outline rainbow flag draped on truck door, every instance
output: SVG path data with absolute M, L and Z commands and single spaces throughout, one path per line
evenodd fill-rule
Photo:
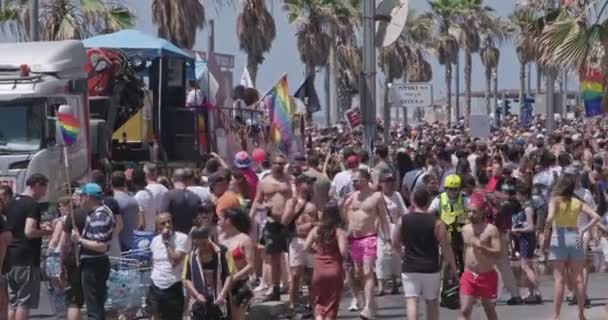
M 264 98 L 264 102 L 269 111 L 271 126 L 269 134 L 270 143 L 274 144 L 281 152 L 288 154 L 293 134 L 292 125 L 292 119 L 293 107 L 288 92 L 287 75 L 284 75 L 279 81 L 268 93 Z
M 600 70 L 593 68 L 583 68 L 580 73 L 581 96 L 584 104 L 585 114 L 589 117 L 601 115 L 606 112 L 603 109 L 603 76 Z

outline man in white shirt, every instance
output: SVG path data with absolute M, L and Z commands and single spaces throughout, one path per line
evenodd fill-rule
M 188 92 L 186 100 L 186 106 L 192 108 L 199 107 L 202 103 L 203 101 L 201 91 L 198 87 L 198 86 L 195 80 L 189 80 L 188 85 Z
M 158 170 L 156 165 L 152 163 L 146 163 L 144 166 L 144 170 L 147 186 L 146 184 L 146 189 L 151 192 L 152 201 L 157 213 L 160 213 L 161 208 L 164 196 L 169 191 L 165 186 L 157 182 L 158 176 Z
M 181 273 L 183 269 L 183 265 L 184 257 L 190 249 L 190 245 L 187 235 L 173 230 L 171 214 L 166 213 L 162 213 L 157 216 L 156 223 L 161 233 L 154 237 L 151 243 L 150 248 L 152 252 L 152 259 L 153 263 L 151 277 L 152 282 L 147 297 L 147 303 L 150 309 L 154 319 L 169 319 L 179 317 L 183 314 L 184 302 L 184 294 Z

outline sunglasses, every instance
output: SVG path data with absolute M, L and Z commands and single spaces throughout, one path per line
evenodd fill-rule
M 273 162 L 273 164 L 279 166 L 284 166 L 288 164 L 285 162 Z

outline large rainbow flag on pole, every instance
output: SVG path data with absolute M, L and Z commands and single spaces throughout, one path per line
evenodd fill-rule
M 268 93 L 264 98 L 264 102 L 269 111 L 271 122 L 271 126 L 269 135 L 269 139 L 271 143 L 275 144 L 281 152 L 288 154 L 293 134 L 292 125 L 292 117 L 293 107 L 289 98 L 288 91 L 287 75 L 283 75 L 279 81 Z
M 585 113 L 588 117 L 592 117 L 604 114 L 603 105 L 603 77 L 602 72 L 594 68 L 583 68 L 580 73 L 581 95 L 584 105 Z

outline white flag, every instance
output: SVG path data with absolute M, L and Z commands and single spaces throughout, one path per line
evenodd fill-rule
M 254 85 L 251 79 L 250 73 L 249 72 L 246 66 L 245 65 L 240 81 L 240 85 L 241 85 L 247 88 L 254 88 Z

